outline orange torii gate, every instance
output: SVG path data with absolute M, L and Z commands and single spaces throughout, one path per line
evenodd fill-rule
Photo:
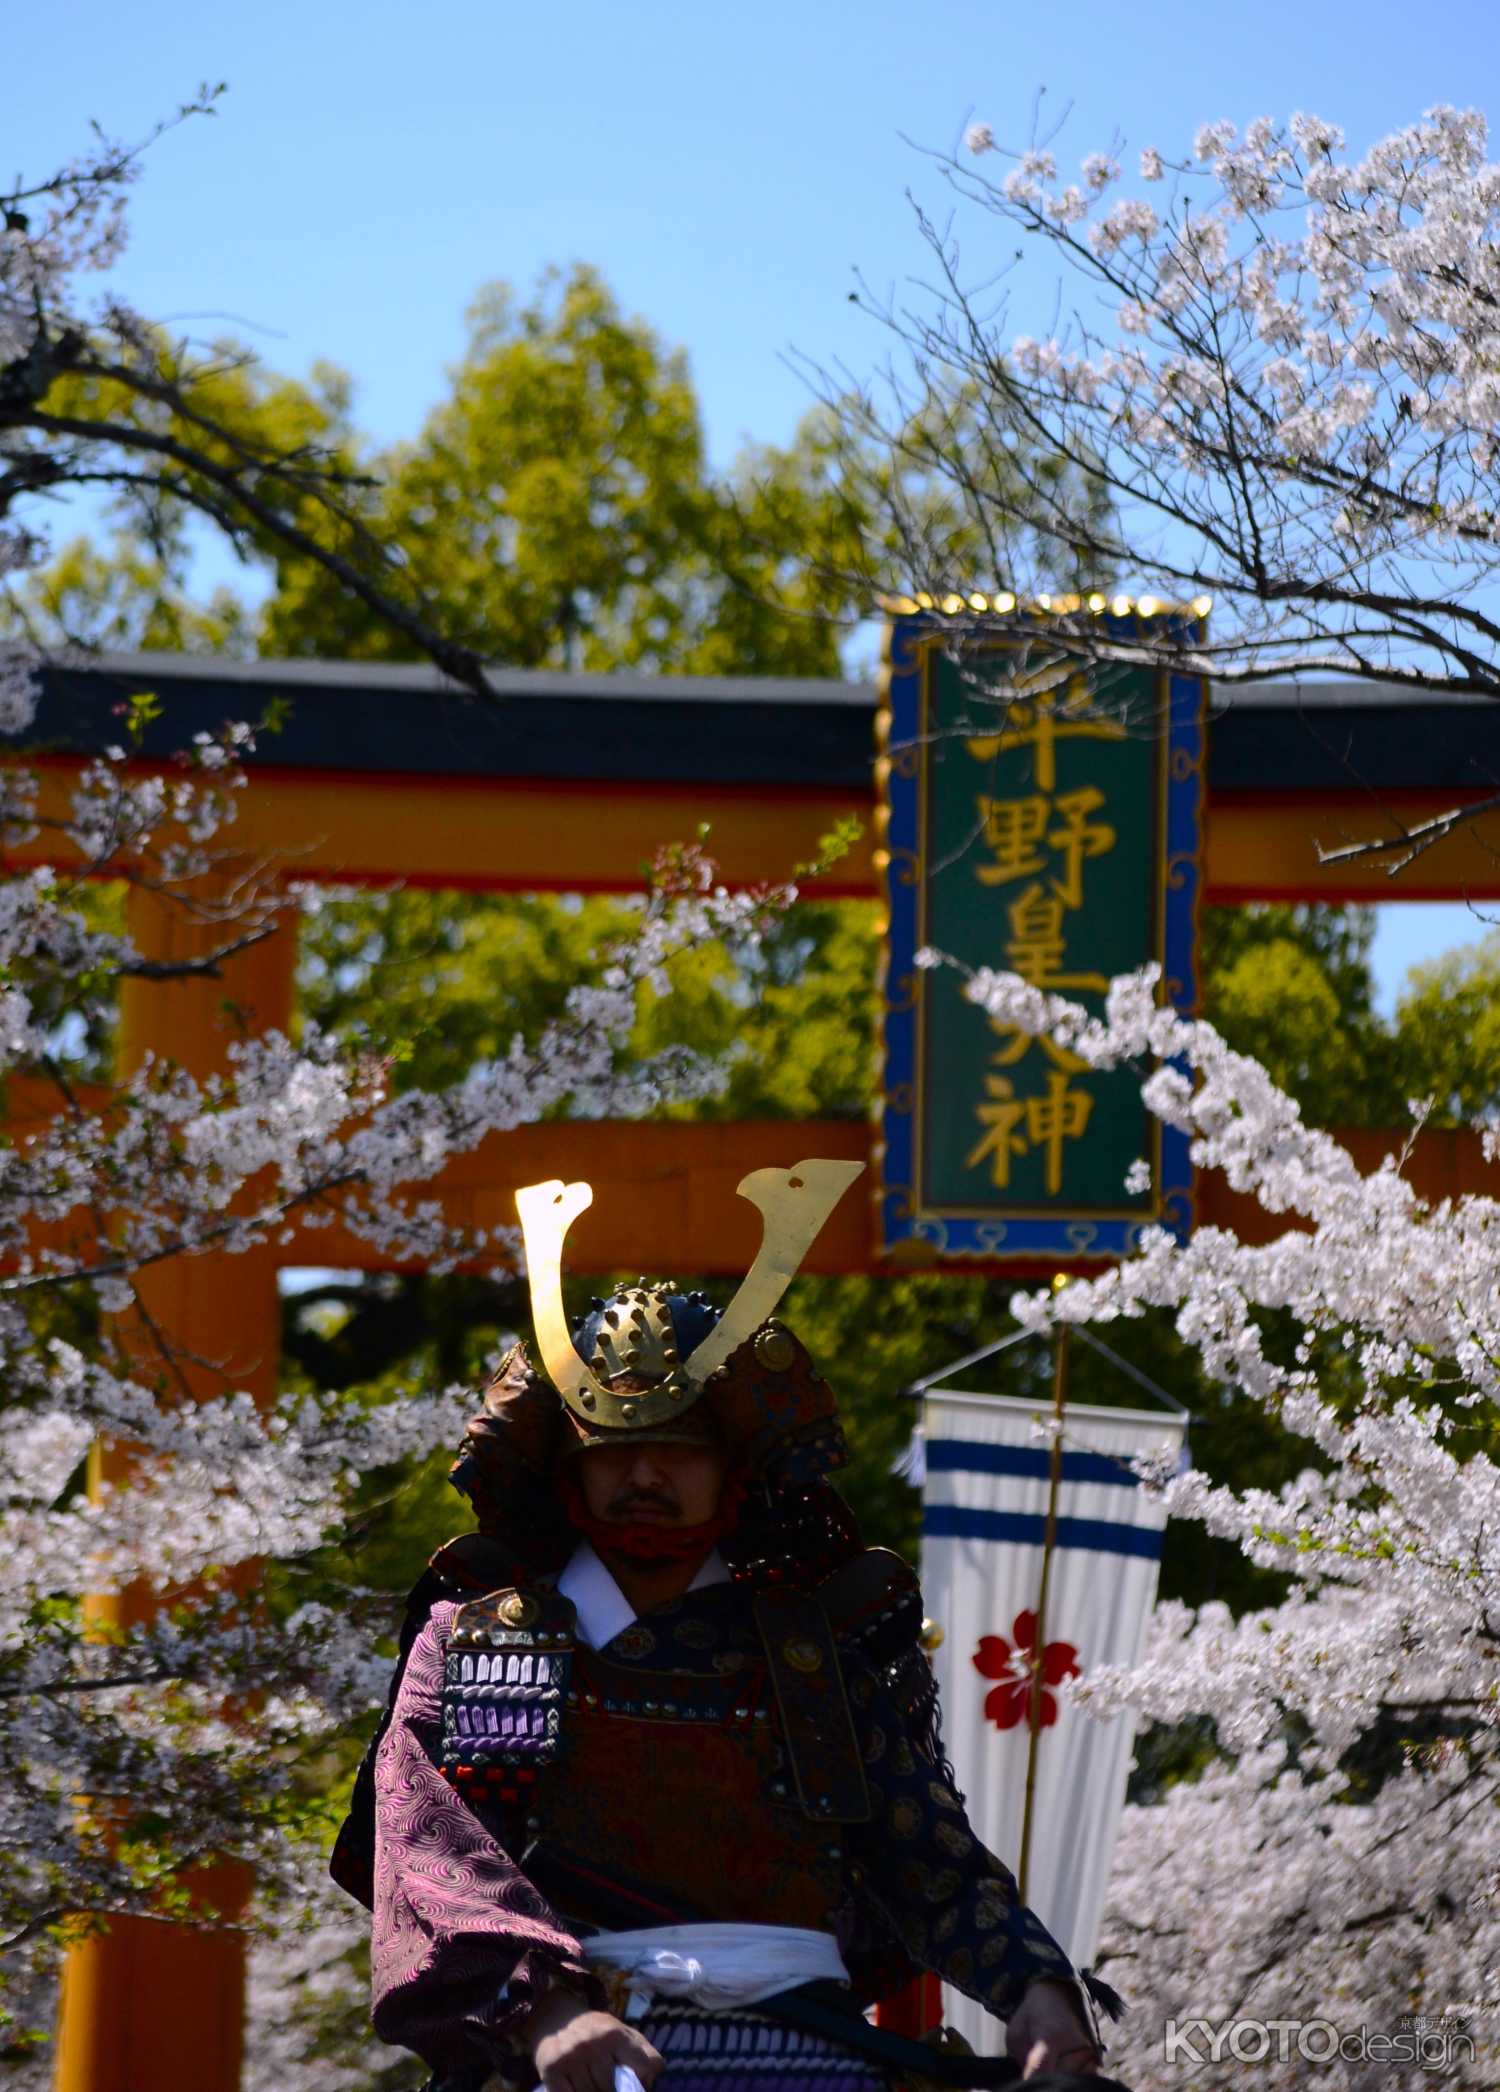
M 875 688 L 857 683 L 498 673 L 496 705 L 483 709 L 428 669 L 300 662 L 240 664 L 175 656 L 109 658 L 48 673 L 38 727 L 43 814 L 61 816 L 81 763 L 118 736 L 117 706 L 145 689 L 164 697 L 163 718 L 146 729 L 139 762 L 161 768 L 195 731 L 286 705 L 284 724 L 261 742 L 234 832 L 235 848 L 310 881 L 496 890 L 625 891 L 640 887 L 642 861 L 709 821 L 711 850 L 731 885 L 783 879 L 845 815 L 865 820 L 863 841 L 808 891 L 824 897 L 877 897 L 882 870 L 873 776 Z M 1216 901 L 1500 898 L 1500 817 L 1483 815 L 1416 859 L 1394 890 L 1380 861 L 1321 864 L 1317 848 L 1410 826 L 1486 795 L 1500 769 L 1500 711 L 1474 699 L 1413 703 L 1401 692 L 1338 684 L 1241 692 L 1214 725 L 1209 754 L 1206 897 Z M 544 1176 L 587 1174 L 599 1194 L 569 1240 L 576 1270 L 634 1267 L 644 1238 L 663 1269 L 743 1271 L 754 1251 L 754 1218 L 732 1194 L 741 1175 L 760 1163 L 868 1153 L 867 1125 L 544 1125 L 494 1139 L 447 1169 L 436 1188 L 456 1218 L 510 1222 L 510 1188 Z M 239 2082 L 244 1965 L 239 1935 L 132 1918 L 117 1923 L 71 1955 L 65 1982 L 58 2083 L 63 2092 L 232 2092 Z M 238 1384 L 269 1394 L 277 1374 L 277 1263 L 371 1265 L 371 1251 L 332 1227 L 249 1257 L 176 1260 L 142 1276 L 148 1307 L 189 1358 L 222 1358 Z M 295 933 L 291 927 L 226 963 L 223 979 L 122 985 L 121 1054 L 129 1066 L 153 1049 L 205 1074 L 224 1058 L 223 1003 L 236 1002 L 258 1029 L 286 1024 L 291 1012 Z M 1482 1182 L 1478 1137 L 1430 1133 L 1419 1141 L 1412 1172 L 1423 1191 L 1449 1195 Z M 810 1271 L 878 1270 L 868 1212 L 851 1200 L 835 1214 L 806 1264 Z M 130 927 L 146 957 L 177 959 L 190 932 L 139 894 Z M 1253 1204 L 1205 1184 L 1198 1214 L 1254 1235 L 1265 1224 Z M 210 1877 L 201 1885 L 205 1910 L 232 1911 L 244 1885 Z M 1389 1143 L 1382 1135 L 1353 1134 L 1355 1154 L 1372 1165 Z

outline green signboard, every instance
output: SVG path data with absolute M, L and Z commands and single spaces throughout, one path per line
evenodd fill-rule
M 1035 624 L 999 626 L 957 646 L 939 618 L 900 619 L 891 630 L 885 733 L 891 935 L 888 974 L 883 1231 L 886 1249 L 912 1255 L 1094 1257 L 1122 1255 L 1144 1223 L 1189 1224 L 1190 1175 L 1184 1145 L 1145 1110 L 1136 1073 L 1095 1071 L 1061 1045 L 1004 1027 L 964 996 L 962 971 L 916 968 L 915 952 L 930 947 L 968 970 L 989 967 L 1100 1010 L 1110 979 L 1155 959 L 1174 1001 L 1192 1003 L 1203 731 L 1200 682 L 1133 666 L 1091 671 Z

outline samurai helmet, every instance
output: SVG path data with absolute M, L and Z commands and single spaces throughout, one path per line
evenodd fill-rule
M 729 1360 L 757 1335 L 774 1368 L 779 1344 L 787 1349 L 780 1366 L 790 1366 L 793 1338 L 766 1327 L 805 1255 L 840 1197 L 864 1168 L 857 1162 L 810 1158 L 790 1169 L 769 1166 L 748 1174 L 736 1188 L 763 1216 L 762 1242 L 754 1262 L 728 1306 L 718 1315 L 701 1295 L 683 1295 L 669 1283 L 640 1281 L 596 1305 L 575 1333 L 586 1340 L 581 1351 L 564 1310 L 561 1285 L 562 1251 L 569 1227 L 593 1201 L 590 1185 L 552 1180 L 525 1187 L 516 1193 L 527 1258 L 535 1331 L 541 1361 L 582 1442 L 599 1442 L 618 1434 L 649 1436 L 675 1434 L 712 1380 L 726 1379 Z

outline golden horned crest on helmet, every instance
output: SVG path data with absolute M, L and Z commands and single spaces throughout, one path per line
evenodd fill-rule
M 597 1328 L 588 1360 L 575 1347 L 563 1304 L 560 1264 L 567 1231 L 594 1198 L 588 1183 L 551 1180 L 519 1189 L 516 1195 L 525 1248 L 536 1337 L 545 1370 L 566 1405 L 580 1421 L 595 1427 L 650 1428 L 680 1416 L 702 1393 L 709 1378 L 771 1317 L 807 1252 L 841 1196 L 865 1166 L 858 1162 L 811 1158 L 790 1168 L 764 1167 L 745 1176 L 736 1190 L 762 1214 L 762 1242 L 754 1261 L 731 1302 L 708 1333 L 686 1357 L 681 1356 L 667 1300 L 670 1288 L 639 1285 L 615 1295 Z M 623 1376 L 655 1383 L 621 1392 L 608 1383 Z

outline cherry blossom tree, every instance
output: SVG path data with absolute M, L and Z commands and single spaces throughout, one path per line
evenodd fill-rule
M 10 635 L 0 651 L 0 858 L 0 1062 L 11 1126 L 0 1156 L 0 2039 L 7 2063 L 44 2034 L 57 1953 L 80 1928 L 122 1913 L 187 1916 L 197 1867 L 241 1861 L 258 1882 L 257 1919 L 310 1901 L 299 1767 L 384 1696 L 389 1599 L 346 1587 L 299 1603 L 299 1572 L 340 1529 L 360 1479 L 457 1441 L 473 1391 L 413 1389 L 378 1403 L 356 1392 L 286 1395 L 260 1405 L 226 1373 L 206 1400 L 189 1392 L 212 1362 L 185 1359 L 150 1313 L 142 1278 L 168 1258 L 244 1255 L 335 1219 L 393 1261 L 516 1274 L 518 1238 L 450 1225 L 424 1186 L 455 1154 L 550 1112 L 619 1119 L 716 1089 L 725 1067 L 671 1044 L 644 1055 L 630 1043 L 642 995 L 668 996 L 677 956 L 724 937 L 746 951 L 793 890 L 729 895 L 700 848 L 665 848 L 635 920 L 540 1035 L 485 1058 L 445 1090 L 395 1089 L 379 1056 L 315 1026 L 243 1037 L 220 1074 L 199 1077 L 164 1057 L 81 1082 L 70 1046 L 106 1037 L 116 988 L 212 976 L 321 896 L 287 887 L 285 866 L 249 867 L 233 836 L 253 729 L 231 723 L 152 775 L 131 763 L 132 707 L 114 746 L 84 768 L 64 814 L 44 810 L 23 754 L 37 692 L 38 653 Z M 152 544 L 197 519 L 245 551 L 308 560 L 480 698 L 484 670 L 415 594 L 399 554 L 367 529 L 369 484 L 334 431 L 287 429 L 265 406 L 251 359 L 174 340 L 109 295 L 83 294 L 119 257 L 145 148 L 101 139 L 78 161 L 0 194 L 0 590 L 24 577 L 46 554 L 39 503 L 101 490 Z M 170 963 L 143 954 L 96 898 L 112 880 L 195 925 L 198 957 Z M 10 587 L 7 635 L 25 634 L 25 590 Z M 126 1457 L 88 1471 L 99 1445 Z M 179 114 L 210 113 L 211 88 Z
M 286 1835 L 297 1758 L 382 1694 L 381 1614 L 351 1590 L 335 1605 L 293 1603 L 284 1575 L 335 1531 L 358 1478 L 454 1439 L 466 1407 L 462 1391 L 416 1391 L 384 1404 L 315 1395 L 259 1406 L 231 1381 L 202 1401 L 141 1295 L 141 1276 L 168 1258 L 242 1254 L 334 1216 L 387 1254 L 442 1269 L 461 1259 L 514 1273 L 516 1243 L 449 1226 L 422 1186 L 456 1152 L 551 1111 L 625 1117 L 714 1085 L 718 1070 L 673 1048 L 633 1062 L 626 1048 L 642 983 L 665 992 L 672 956 L 722 932 L 753 937 L 766 897 L 728 896 L 700 851 L 668 853 L 633 930 L 530 1047 L 519 1039 L 442 1093 L 392 1092 L 384 1063 L 315 1027 L 243 1038 L 221 1074 L 201 1080 L 163 1057 L 88 1086 L 70 1069 L 69 1038 L 104 1032 L 115 988 L 220 970 L 286 918 L 284 868 L 247 869 L 231 835 L 251 728 L 198 737 L 176 765 L 146 776 L 127 761 L 131 730 L 83 770 L 66 814 L 45 813 L 18 753 L 35 705 L 37 656 L 12 638 L 0 654 L 0 849 L 11 868 L 0 887 L 0 1058 L 12 1128 L 0 1155 L 0 1946 L 7 2041 L 38 2030 L 31 2003 L 71 1930 L 120 1912 L 182 1913 L 193 1868 L 208 1857 L 248 1862 L 268 1899 L 301 1864 Z M 487 690 L 482 670 L 410 593 L 398 557 L 363 526 L 364 479 L 336 442 L 277 434 L 247 358 L 174 340 L 110 295 L 84 294 L 119 258 L 145 149 L 103 139 L 57 172 L 0 193 L 0 588 L 26 574 L 45 553 L 39 504 L 90 490 L 123 503 L 152 542 L 196 517 L 243 547 L 308 557 L 474 693 Z M 196 925 L 198 957 L 169 965 L 142 955 L 93 898 L 104 880 L 127 882 Z M 127 1450 L 125 1471 L 86 1487 L 87 1456 L 99 1444 Z M 179 116 L 210 113 L 218 90 L 206 89 Z M 101 1614 L 86 1597 L 138 1599 Z
M 1195 1160 L 1286 1222 L 1274 1240 L 1252 1248 L 1221 1227 L 1198 1227 L 1186 1241 L 1154 1229 L 1117 1268 L 1014 1303 L 1033 1328 L 1167 1314 L 1215 1382 L 1248 1396 L 1307 1443 L 1308 1467 L 1279 1493 L 1212 1485 L 1199 1473 L 1147 1475 L 1173 1517 L 1194 1519 L 1288 1581 L 1284 1602 L 1234 1619 L 1223 1606 L 1160 1606 L 1145 1660 L 1133 1671 L 1092 1671 L 1066 1688 L 1104 1715 L 1125 1708 L 1156 1721 L 1212 1720 L 1220 1753 L 1203 1774 L 1128 1812 L 1099 1963 L 1135 2004 L 1117 2064 L 1132 2085 L 1237 2085 L 1259 2033 L 1212 2057 L 1205 2032 L 1168 2067 L 1165 2023 L 1211 2023 L 1325 2021 L 1351 2045 L 1329 2065 L 1331 2083 L 1431 2084 L 1432 2068 L 1414 2060 L 1407 2075 L 1355 2050 L 1361 2029 L 1394 2038 L 1407 2016 L 1462 2020 L 1487 2082 L 1500 2049 L 1500 1472 L 1495 1407 L 1500 1381 L 1500 1200 L 1474 1195 L 1427 1204 L 1412 1190 L 1398 1152 L 1366 1176 L 1331 1136 L 1310 1128 L 1256 1062 L 1231 1051 L 1211 1027 L 1158 1006 L 1153 969 L 1114 982 L 1101 1019 L 1006 974 L 977 973 L 966 990 L 997 1022 L 1064 1043 L 1093 1067 L 1137 1067 L 1149 1109 L 1190 1136 Z M 1303 2085 L 1311 2058 L 1292 2034 L 1289 2060 L 1252 2053 L 1265 2084 Z
M 1440 108 L 1353 158 L 1338 128 L 1315 117 L 1204 125 L 1179 161 L 1148 148 L 1129 169 L 1121 146 L 1087 155 L 1069 180 L 1050 143 L 1006 153 L 987 124 L 970 125 L 964 154 L 939 160 L 961 206 L 949 220 L 920 219 L 936 267 L 931 296 L 867 302 L 911 354 L 863 404 L 889 444 L 927 443 L 916 463 L 946 487 L 959 515 L 998 502 L 988 451 L 1025 477 L 1028 521 L 1086 557 L 1106 607 L 1113 578 L 1169 599 L 1213 598 L 1214 638 L 1197 651 L 1209 673 L 1230 683 L 1314 668 L 1437 690 L 1500 695 L 1493 588 L 1500 557 L 1494 473 L 1500 402 L 1500 168 L 1487 159 L 1487 124 L 1477 112 Z M 1007 274 L 990 237 L 967 240 L 971 218 L 998 220 L 1062 267 L 1080 295 L 1047 339 L 1011 331 Z M 910 544 L 912 585 L 961 595 L 985 577 L 955 570 L 941 534 Z M 1087 509 L 1028 460 L 1063 458 L 1110 492 L 1111 505 Z M 970 402 L 962 451 L 945 446 L 935 402 Z M 1032 577 L 1000 573 L 988 581 L 1025 595 Z M 984 171 L 995 157 L 1012 165 L 993 181 Z
M 238 885 L 214 950 L 177 968 L 142 959 L 125 934 L 96 927 L 89 890 L 103 876 L 146 884 L 160 905 L 191 911 L 228 856 L 247 729 L 198 742 L 177 776 L 141 776 L 118 747 L 83 772 L 61 835 L 41 829 L 25 774 L 7 769 L 0 847 L 44 852 L 57 861 L 0 884 L 0 1065 L 11 1102 L 27 1100 L 0 1158 L 0 1800 L 0 1964 L 22 2002 L 71 1927 L 118 1912 L 178 1910 L 193 1866 L 211 1856 L 249 1862 L 268 1897 L 304 1864 L 286 1837 L 297 1760 L 382 1696 L 388 1667 L 374 1649 L 389 1620 L 356 1589 L 329 1603 L 295 1603 L 295 1577 L 258 1571 L 247 1603 L 247 1564 L 284 1572 L 325 1543 L 362 1475 L 457 1441 L 473 1391 L 412 1391 L 374 1406 L 352 1394 L 287 1396 L 261 1408 L 231 1381 L 202 1401 L 182 1388 L 171 1338 L 148 1314 L 141 1276 L 166 1258 L 242 1254 L 281 1240 L 293 1222 L 335 1218 L 389 1257 L 441 1270 L 460 1260 L 510 1275 L 519 1259 L 514 1233 L 452 1226 L 422 1187 L 454 1154 L 552 1111 L 618 1119 L 714 1088 L 724 1069 L 671 1046 L 643 1059 L 627 1051 L 641 986 L 668 993 L 673 958 L 715 936 L 748 939 L 787 894 L 728 894 L 696 847 L 667 853 L 633 930 L 530 1047 L 520 1040 L 446 1090 L 390 1092 L 387 1066 L 313 1028 L 244 1038 L 223 1073 L 200 1080 L 164 1057 L 89 1088 L 67 1071 L 67 1030 L 93 1023 L 121 977 L 215 970 L 226 954 L 265 933 L 274 897 L 251 880 Z M 88 1627 L 85 1594 L 145 1593 L 138 1624 Z M 82 1487 L 88 1448 L 100 1440 L 131 1449 L 128 1480 Z

